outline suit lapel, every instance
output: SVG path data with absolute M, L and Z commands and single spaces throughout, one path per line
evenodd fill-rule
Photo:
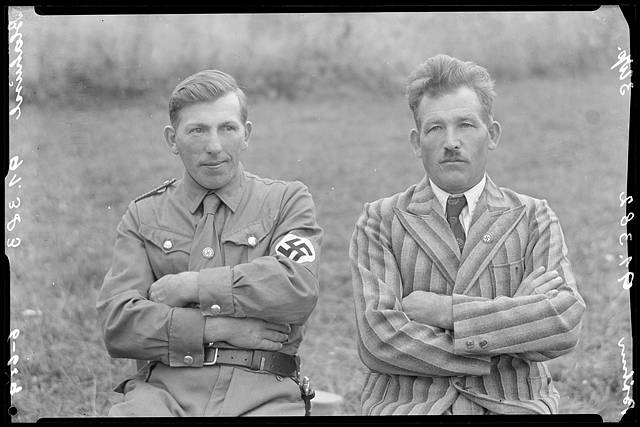
M 411 200 L 405 211 L 395 207 L 395 214 L 403 227 L 432 261 L 434 265 L 453 288 L 460 261 L 460 253 L 449 225 L 445 219 L 442 207 L 433 193 L 428 183 L 426 176 L 416 187 Z
M 480 275 L 500 248 L 508 236 L 525 214 L 524 205 L 515 206 L 509 202 L 495 184 L 487 177 L 487 184 L 476 206 L 461 258 L 461 262 L 453 290 L 453 293 L 466 294 L 477 280 Z

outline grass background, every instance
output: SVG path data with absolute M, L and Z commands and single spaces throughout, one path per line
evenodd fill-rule
M 325 236 L 321 266 L 321 295 L 300 351 L 304 373 L 311 377 L 314 387 L 344 396 L 340 414 L 356 415 L 366 367 L 358 360 L 347 247 L 363 203 L 400 191 L 420 179 L 424 171 L 407 144 L 412 120 L 401 89 L 409 70 L 431 54 L 445 52 L 484 64 L 498 81 L 495 115 L 504 128 L 500 148 L 491 155 L 488 170 L 496 183 L 549 201 L 561 221 L 580 290 L 588 305 L 581 342 L 575 352 L 548 363 L 562 397 L 561 413 L 600 413 L 606 421 L 617 421 L 623 408 L 622 365 L 618 341 L 625 336 L 627 362 L 632 358 L 629 296 L 617 280 L 624 273 L 617 256 L 627 254 L 618 243 L 623 213 L 617 196 L 626 189 L 629 97 L 619 95 L 619 74 L 610 68 L 617 60 L 617 46 L 628 46 L 626 27 L 618 9 L 606 8 L 594 13 L 466 14 L 385 14 L 80 17 L 38 17 L 24 8 L 24 101 L 21 120 L 10 122 L 10 154 L 25 160 L 18 170 L 21 188 L 6 186 L 5 223 L 18 211 L 22 221 L 6 237 L 21 237 L 21 246 L 5 249 L 10 262 L 10 327 L 21 330 L 16 345 L 19 373 L 12 378 L 24 389 L 13 397 L 17 421 L 34 421 L 41 417 L 102 416 L 122 397 L 110 389 L 133 370 L 132 362 L 108 357 L 96 320 L 95 298 L 111 259 L 116 226 L 130 200 L 182 172 L 179 160 L 168 153 L 162 137 L 168 92 L 181 78 L 202 68 L 219 68 L 234 74 L 251 95 L 249 117 L 255 128 L 244 161 L 247 169 L 259 175 L 306 182 L 313 195 Z M 20 196 L 22 206 L 12 211 L 7 203 Z

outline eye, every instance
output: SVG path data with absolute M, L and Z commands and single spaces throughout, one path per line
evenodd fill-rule
M 196 127 L 191 129 L 187 132 L 190 134 L 200 134 L 204 132 L 204 129 L 200 127 Z
M 441 129 L 442 131 L 442 127 L 438 125 L 432 125 L 434 126 L 427 127 L 425 133 L 426 134 L 428 134 L 440 131 Z
M 464 122 L 459 126 L 464 127 L 471 128 L 475 127 L 475 125 L 469 122 Z
M 232 132 L 236 130 L 236 128 L 234 125 L 230 124 L 226 124 L 222 126 L 222 130 L 225 132 Z

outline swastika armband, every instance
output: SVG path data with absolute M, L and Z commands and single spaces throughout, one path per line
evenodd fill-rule
M 290 233 L 280 239 L 275 248 L 276 253 L 287 257 L 298 263 L 309 262 L 313 262 L 315 259 L 315 251 L 313 245 L 310 240 L 303 237 L 300 237 Z

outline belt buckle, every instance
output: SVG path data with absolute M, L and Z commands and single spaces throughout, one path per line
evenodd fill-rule
M 214 356 L 214 360 L 211 362 L 205 362 L 204 361 L 203 366 L 208 366 L 215 365 L 217 361 L 218 355 L 218 350 L 219 350 L 216 346 Z

